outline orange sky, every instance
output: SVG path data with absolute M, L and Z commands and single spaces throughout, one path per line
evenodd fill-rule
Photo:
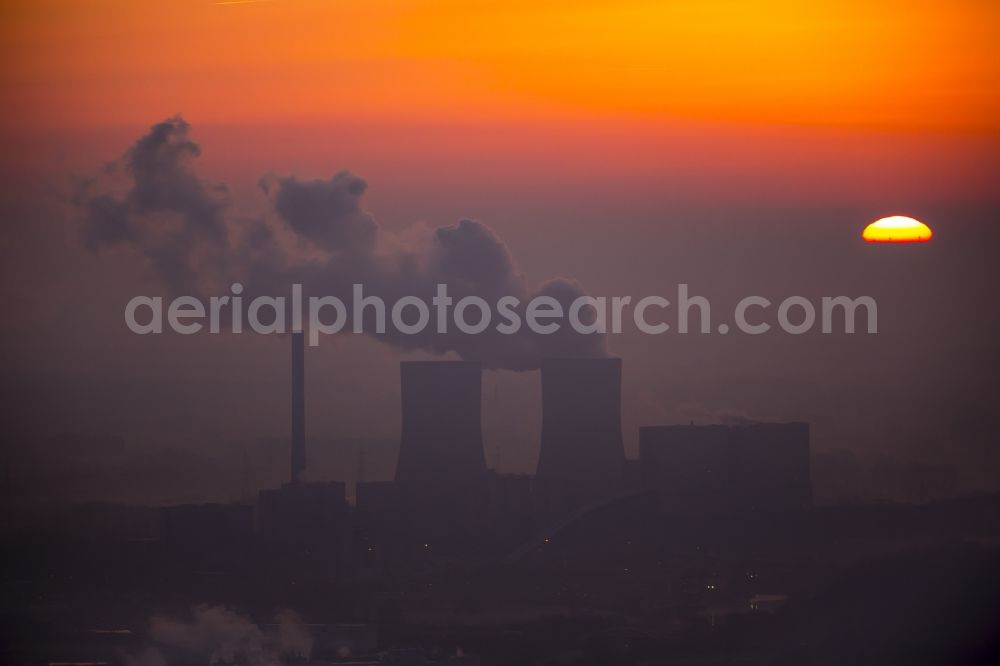
M 731 0 L 687 0 L 672 2 L 508 0 L 504 2 L 284 0 L 226 3 L 203 0 L 164 1 L 10 0 L 3 2 L 2 51 L 3 124 L 8 128 L 65 128 L 147 124 L 179 110 L 195 122 L 244 124 L 362 118 L 393 122 L 437 118 L 488 121 L 513 118 L 633 117 L 988 132 L 1000 130 L 1000 3 L 983 0 L 940 2 L 883 0 L 735 2 Z
M 262 174 L 327 179 L 342 168 L 356 172 L 370 183 L 363 204 L 389 230 L 407 233 L 415 222 L 432 228 L 470 217 L 487 224 L 506 242 L 532 282 L 562 275 L 578 279 L 595 294 L 659 294 L 666 286 L 689 281 L 699 294 L 885 294 L 884 335 L 816 348 L 816 337 L 765 339 L 750 354 L 746 337 L 613 343 L 612 352 L 630 357 L 626 419 L 633 425 L 666 421 L 684 416 L 672 410 L 674 398 L 725 410 L 756 404 L 769 411 L 777 395 L 802 413 L 749 411 L 771 421 L 812 417 L 831 395 L 821 382 L 854 387 L 838 401 L 881 409 L 885 395 L 918 395 L 933 419 L 988 415 L 991 393 L 979 391 L 979 368 L 996 355 L 992 298 L 1000 169 L 1000 0 L 0 0 L 0 250 L 5 250 L 6 301 L 33 314 L 12 323 L 7 355 L 70 371 L 80 393 L 52 404 L 79 414 L 80 431 L 112 432 L 121 415 L 103 412 L 107 397 L 92 388 L 120 372 L 121 377 L 171 377 L 175 369 L 200 387 L 206 385 L 185 345 L 156 362 L 171 369 L 159 372 L 117 348 L 122 304 L 149 282 L 132 258 L 80 248 L 79 214 L 71 205 L 80 181 L 121 156 L 150 126 L 180 112 L 203 150 L 194 167 L 207 182 L 226 184 L 231 194 L 234 224 L 241 216 L 273 215 L 273 202 L 257 187 Z M 377 352 L 329 354 L 319 433 L 390 433 L 397 369 Z M 926 221 L 935 235 L 921 253 L 896 254 L 891 263 L 859 233 L 874 218 L 903 213 Z M 239 426 L 252 433 L 283 432 L 268 382 L 257 374 L 264 357 L 238 356 L 224 362 L 251 373 L 238 381 L 251 395 L 220 385 L 211 392 L 265 407 Z M 864 442 L 886 424 L 858 411 L 857 423 L 829 417 L 816 437 L 825 442 Z M 197 416 L 202 393 L 191 393 L 190 413 Z M 227 365 L 209 375 L 242 378 Z M 772 377 L 790 378 L 786 388 L 773 389 Z

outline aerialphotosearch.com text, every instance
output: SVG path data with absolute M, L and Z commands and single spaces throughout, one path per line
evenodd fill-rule
M 254 331 L 259 334 L 278 334 L 301 330 L 308 331 L 309 345 L 317 346 L 321 336 L 344 332 L 384 334 L 393 332 L 405 335 L 458 332 L 474 336 L 491 330 L 504 335 L 513 335 L 525 328 L 538 335 L 552 335 L 567 326 L 578 334 L 621 334 L 628 325 L 648 335 L 674 333 L 727 334 L 734 330 L 747 335 L 759 335 L 774 330 L 797 336 L 814 330 L 853 334 L 863 319 L 865 333 L 877 334 L 877 304 L 871 296 L 809 298 L 791 295 L 776 303 L 762 296 L 746 296 L 737 303 L 729 320 L 713 325 L 711 305 L 706 297 L 691 294 L 686 283 L 679 284 L 672 300 L 658 294 L 634 299 L 629 296 L 579 296 L 567 304 L 545 294 L 524 300 L 508 295 L 490 302 L 479 296 L 467 295 L 457 299 L 450 295 L 447 284 L 437 284 L 435 295 L 428 300 L 415 296 L 403 296 L 388 303 L 379 295 L 365 293 L 363 284 L 353 284 L 349 300 L 329 295 L 304 297 L 301 284 L 292 285 L 290 297 L 261 295 L 246 300 L 241 283 L 233 283 L 229 293 L 204 299 L 184 295 L 166 301 L 162 296 L 136 296 L 127 303 L 123 316 L 129 329 L 136 334 L 162 333 L 165 329 L 180 334 Z

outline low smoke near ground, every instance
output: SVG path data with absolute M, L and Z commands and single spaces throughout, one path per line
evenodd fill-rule
M 279 611 L 274 617 L 275 627 L 264 629 L 248 617 L 226 607 L 202 605 L 192 608 L 190 620 L 164 616 L 155 616 L 150 620 L 149 633 L 150 645 L 137 653 L 126 657 L 129 666 L 164 666 L 196 662 L 214 665 L 266 666 L 282 666 L 287 658 L 309 659 L 314 644 L 309 631 L 295 612 L 287 609 Z

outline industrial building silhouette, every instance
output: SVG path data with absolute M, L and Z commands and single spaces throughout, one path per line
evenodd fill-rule
M 734 653 L 753 664 L 767 645 L 776 663 L 809 663 L 786 651 L 808 635 L 820 636 L 816 652 L 851 659 L 859 639 L 838 653 L 841 631 L 880 624 L 918 605 L 924 617 L 957 598 L 973 598 L 954 607 L 959 640 L 995 640 L 996 555 L 979 544 L 996 536 L 997 496 L 915 506 L 812 506 L 808 423 L 766 423 L 658 425 L 639 428 L 639 458 L 626 459 L 622 438 L 622 360 L 614 358 L 547 358 L 540 366 L 542 413 L 539 460 L 534 474 L 504 474 L 488 467 L 483 451 L 482 366 L 469 360 L 400 363 L 401 423 L 398 462 L 392 480 L 359 481 L 351 503 L 344 481 L 309 481 L 304 382 L 308 350 L 293 336 L 291 445 L 281 467 L 285 483 L 259 491 L 255 502 L 172 506 L 136 513 L 112 507 L 71 514 L 74 540 L 28 540 L 20 571 L 41 571 L 32 600 L 59 580 L 80 604 L 107 605 L 113 594 L 133 604 L 176 604 L 215 598 L 242 609 L 300 609 L 316 639 L 313 660 L 318 663 L 521 663 L 516 656 L 553 655 L 599 647 L 595 663 L 710 663 L 731 663 Z M 438 659 L 442 643 L 493 655 L 491 661 Z M 950 543 L 958 536 L 976 539 L 967 549 L 925 550 L 928 537 Z M 636 653 L 605 650 L 595 637 L 633 644 Z M 901 624 L 886 644 L 908 641 L 920 634 Z M 81 642 L 75 628 L 61 639 L 72 649 L 98 649 Z M 949 577 L 926 590 L 926 571 L 950 571 Z M 33 642 L 51 645 L 48 625 L 35 625 Z M 918 544 L 909 555 L 882 561 L 905 542 Z M 879 563 L 842 573 L 867 552 Z M 143 606 L 130 628 L 146 623 L 150 614 Z M 116 522 L 128 538 L 108 538 Z M 112 634 L 123 642 L 141 634 Z
M 799 513 L 809 506 L 811 498 L 809 471 L 809 426 L 805 423 L 750 423 L 738 425 L 681 425 L 640 427 L 640 465 L 643 485 L 657 492 L 661 509 L 668 513 L 698 513 L 706 516 L 763 513 L 774 515 Z
M 622 437 L 621 406 L 622 360 L 618 358 L 549 358 L 541 363 L 542 413 L 541 446 L 535 475 L 505 474 L 487 468 L 482 435 L 482 365 L 473 361 L 401 362 L 401 435 L 395 477 L 392 481 L 357 481 L 354 507 L 347 500 L 344 482 L 305 482 L 305 348 L 302 333 L 291 334 L 292 414 L 289 481 L 279 488 L 260 490 L 254 510 L 253 528 L 262 546 L 302 564 L 345 570 L 358 566 L 413 563 L 425 555 L 478 557 L 517 552 L 544 535 L 598 509 L 606 513 L 626 498 L 647 497 L 662 520 L 732 522 L 766 521 L 771 527 L 796 524 L 810 504 L 808 423 L 749 423 L 741 425 L 674 425 L 641 427 L 639 460 L 626 460 Z M 222 520 L 218 505 L 164 509 L 164 538 L 188 542 Z

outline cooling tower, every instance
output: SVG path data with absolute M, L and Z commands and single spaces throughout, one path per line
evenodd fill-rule
M 400 448 L 395 480 L 406 489 L 435 494 L 457 487 L 465 487 L 480 482 L 486 471 L 481 428 L 481 364 L 474 362 L 433 361 L 433 362 L 401 362 L 402 423 Z
M 621 358 L 588 358 L 584 359 L 545 359 L 541 368 L 543 408 L 541 446 L 536 478 L 546 494 L 549 508 L 556 511 L 565 510 L 615 492 L 621 482 L 625 461 L 621 428 Z
M 291 333 L 292 349 L 292 438 L 290 470 L 292 483 L 298 483 L 306 465 L 305 452 L 305 429 L 304 368 L 304 335 L 301 331 Z

